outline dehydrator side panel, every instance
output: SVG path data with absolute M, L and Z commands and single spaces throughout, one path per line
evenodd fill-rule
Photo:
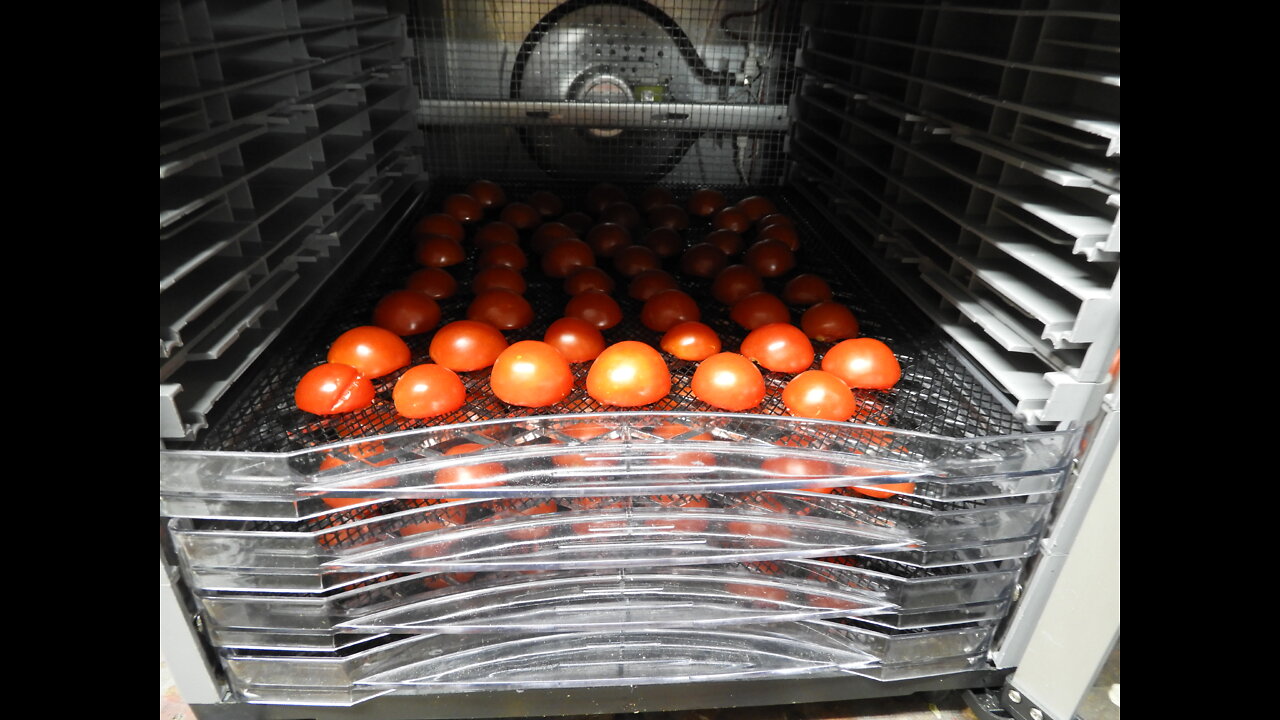
M 806 4 L 791 149 L 795 164 L 790 176 L 796 185 L 826 199 L 832 216 L 850 229 L 849 239 L 912 294 L 916 301 L 1011 395 L 1025 421 L 1040 426 L 1083 424 L 1096 417 L 1119 367 L 1119 12 L 1105 3 L 1058 2 L 1009 8 L 920 4 L 887 5 L 855 1 Z
M 406 211 L 405 202 L 422 180 L 421 134 L 415 123 L 416 100 L 404 20 L 360 3 L 277 2 L 239 6 L 210 2 L 160 3 L 160 440 L 193 440 L 224 393 L 311 298 L 315 291 L 384 219 Z

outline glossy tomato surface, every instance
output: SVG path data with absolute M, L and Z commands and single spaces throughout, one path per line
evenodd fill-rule
M 516 244 L 500 244 L 488 248 L 481 252 L 476 261 L 476 267 L 482 269 L 494 266 L 503 266 L 518 270 L 524 270 L 528 265 L 528 258 L 522 249 Z
M 735 207 L 727 207 L 716 213 L 712 220 L 712 227 L 718 229 L 724 229 L 739 233 L 743 233 L 750 229 L 752 223 L 745 213 Z
M 467 320 L 458 320 L 442 326 L 434 335 L 430 344 L 428 354 L 435 363 L 458 372 L 470 372 L 491 366 L 501 352 L 508 347 L 508 342 L 500 331 L 489 323 Z
M 671 382 L 670 372 L 660 353 L 649 345 L 636 341 L 623 341 L 609 346 L 595 359 L 587 375 L 586 386 L 589 395 L 603 404 L 624 407 L 634 407 L 651 404 L 664 398 L 670 390 Z
M 533 192 L 527 199 L 527 204 L 533 207 L 545 218 L 558 216 L 563 212 L 564 206 L 563 200 L 557 195 L 549 191 L 542 190 Z
M 534 311 L 528 300 L 521 294 L 503 288 L 493 288 L 476 295 L 467 309 L 467 319 L 488 323 L 500 330 L 516 330 L 527 326 L 534 320 Z
M 397 379 L 392 395 L 396 411 L 404 417 L 417 419 L 437 416 L 457 411 L 466 400 L 466 389 L 460 378 L 452 371 L 436 364 L 422 364 L 411 367 Z
M 691 390 L 698 399 L 718 409 L 734 412 L 744 411 L 758 406 L 765 396 L 765 383 L 759 370 L 752 361 L 740 354 L 731 352 L 720 352 L 702 361 L 694 372 L 691 382 Z
M 782 400 L 789 413 L 793 416 L 844 422 L 850 419 L 857 407 L 852 391 L 845 382 L 832 373 L 821 370 L 810 370 L 801 373 L 788 382 L 782 393 Z
M 801 327 L 810 338 L 825 342 L 833 342 L 856 337 L 859 332 L 859 324 L 857 318 L 847 306 L 834 301 L 816 303 L 803 313 L 801 320 Z
M 632 245 L 619 249 L 613 257 L 614 268 L 625 277 L 631 278 L 647 270 L 661 269 L 661 259 L 654 250 L 642 245 Z
M 495 396 L 507 404 L 523 407 L 545 407 L 564 400 L 572 391 L 574 378 L 569 361 L 553 346 L 545 342 L 533 340 L 527 340 L 514 343 L 500 354 L 494 362 L 490 376 L 491 388 Z
M 518 231 L 512 226 L 502 221 L 493 221 L 478 228 L 473 236 L 473 240 L 477 247 L 485 249 L 494 245 L 507 244 L 516 244 L 520 241 Z
M 372 405 L 376 392 L 370 380 L 362 376 L 357 368 L 343 364 L 330 362 L 316 366 L 303 375 L 295 389 L 295 405 L 302 411 L 318 415 L 329 415 L 359 410 Z
M 507 471 L 503 464 L 494 462 L 476 463 L 472 462 L 444 468 L 437 472 L 434 480 L 435 484 L 457 489 L 471 489 L 491 487 L 502 484 L 502 477 Z M 443 454 L 447 456 L 466 455 L 482 451 L 485 446 L 475 443 L 463 443 L 447 449 Z
M 737 203 L 736 207 L 753 223 L 768 215 L 772 214 L 776 212 L 776 206 L 769 198 L 759 195 L 754 195 L 742 199 Z
M 507 223 L 520 230 L 526 230 L 537 226 L 542 220 L 542 214 L 527 203 L 517 202 L 512 202 L 503 207 L 499 216 L 500 220 Z
M 574 269 L 565 279 L 563 288 L 566 294 L 575 295 L 589 291 L 595 291 L 610 293 L 614 290 L 616 284 L 612 276 L 600 268 L 593 266 L 585 266 Z
M 408 365 L 410 361 L 410 349 L 401 337 L 386 329 L 374 326 L 360 326 L 347 331 L 340 335 L 328 349 L 327 362 L 344 364 L 354 367 L 366 378 L 373 379 L 387 375 Z
M 641 240 L 641 244 L 651 249 L 661 258 L 667 258 L 674 257 L 680 254 L 684 244 L 684 240 L 680 233 L 668 227 L 655 227 L 644 235 Z
M 457 193 L 447 197 L 443 204 L 444 211 L 464 223 L 471 223 L 482 219 L 484 212 L 484 206 L 476 198 L 464 193 Z
M 485 208 L 499 208 L 506 204 L 507 198 L 504 190 L 498 183 L 484 179 L 479 179 L 469 184 L 466 189 L 466 193 L 477 200 Z
M 548 277 L 562 279 L 567 277 L 573 270 L 583 267 L 590 267 L 595 265 L 595 254 L 588 243 L 577 239 L 570 238 L 560 240 L 551 246 L 542 257 L 541 266 L 543 271 Z
M 579 233 L 562 222 L 553 221 L 542 224 L 533 232 L 531 239 L 531 246 L 534 252 L 540 255 L 545 254 L 550 247 L 561 240 L 568 239 L 579 239 Z
M 665 290 L 679 290 L 679 285 L 675 278 L 664 270 L 656 269 L 643 271 L 632 278 L 628 285 L 628 296 L 636 300 L 645 301 L 654 295 Z
M 837 376 L 852 388 L 886 390 L 895 386 L 901 377 L 901 366 L 892 350 L 879 339 L 863 337 L 845 340 L 836 344 L 823 357 L 821 368 Z
M 593 360 L 606 348 L 606 341 L 598 328 L 585 320 L 573 317 L 565 317 L 552 322 L 544 334 L 544 341 L 557 349 L 572 365 Z
M 493 289 L 503 289 L 523 296 L 527 289 L 527 283 L 521 272 L 511 267 L 500 265 L 493 265 L 480 270 L 472 277 L 471 288 L 474 294 L 479 295 Z
M 788 245 L 779 239 L 765 239 L 753 243 L 747 250 L 744 256 L 744 262 L 763 277 L 768 278 L 780 277 L 791 271 L 796 265 L 794 253 Z
M 451 215 L 443 213 L 436 213 L 423 218 L 415 225 L 413 233 L 415 237 L 430 235 L 443 235 L 460 242 L 464 239 L 465 230 L 461 222 Z
M 745 245 L 745 241 L 740 234 L 731 230 L 723 229 L 718 229 L 707 234 L 704 242 L 714 245 L 720 249 L 726 256 L 733 257 L 741 253 Z
M 834 295 L 829 285 L 821 276 L 810 273 L 803 273 L 795 276 L 788 281 L 784 287 L 782 297 L 789 304 L 806 307 L 822 302 L 828 302 L 834 300 Z
M 789 323 L 770 323 L 758 327 L 749 332 L 741 344 L 740 353 L 770 371 L 785 373 L 799 373 L 809 369 L 814 362 L 815 354 L 811 341 L 802 330 Z
M 686 206 L 690 214 L 701 217 L 710 217 L 726 206 L 725 196 L 719 191 L 709 188 L 704 188 L 694 191 L 690 196 Z
M 682 254 L 680 261 L 680 269 L 683 274 L 695 277 L 706 278 L 713 278 L 721 272 L 729 263 L 728 256 L 718 247 L 709 243 L 704 242 L 693 245 Z
M 611 222 L 606 222 L 594 225 L 586 234 L 586 242 L 596 257 L 606 258 L 615 256 L 622 249 L 632 244 L 632 238 L 631 231 L 622 224 Z
M 374 325 L 384 328 L 400 336 L 411 336 L 432 330 L 439 324 L 441 317 L 441 310 L 438 303 L 430 296 L 424 293 L 412 290 L 397 290 L 384 295 L 375 306 L 372 321 Z
M 721 351 L 723 342 L 712 327 L 697 321 L 684 321 L 667 330 L 660 342 L 661 349 L 681 360 L 698 362 Z

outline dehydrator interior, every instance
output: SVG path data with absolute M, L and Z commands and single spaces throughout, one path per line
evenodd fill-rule
M 1118 407 L 1119 205 L 1119 11 L 1106 3 L 663 2 L 458 2 L 372 4 L 345 2 L 161 3 L 161 478 L 162 612 L 167 587 L 221 711 L 285 718 L 306 711 L 449 717 L 623 709 L 669 709 L 998 686 L 1014 668 L 1022 591 L 1049 561 L 1042 552 L 1085 482 L 1076 475 L 1110 402 Z M 293 389 L 342 331 L 368 323 L 374 304 L 416 269 L 414 225 L 478 178 L 498 182 L 511 203 L 548 191 L 564 202 L 544 223 L 578 212 L 599 219 L 590 192 L 609 182 L 634 202 L 656 185 L 682 204 L 698 189 L 769 198 L 797 227 L 797 272 L 820 273 L 859 319 L 860 332 L 892 346 L 904 373 L 892 390 L 859 392 L 851 424 L 792 418 L 779 398 L 790 376 L 766 371 L 766 399 L 749 413 L 722 413 L 691 393 L 694 363 L 667 358 L 674 384 L 662 402 L 624 412 L 593 399 L 582 384 L 590 363 L 575 365 L 576 387 L 562 403 L 528 410 L 495 398 L 485 370 L 463 374 L 467 402 L 442 418 L 408 420 L 390 402 L 397 373 L 376 381 L 376 401 L 359 412 L 317 417 L 295 407 Z M 540 338 L 568 301 L 562 282 L 539 269 L 530 228 L 520 231 L 533 322 L 506 334 L 509 342 Z M 710 293 L 711 280 L 681 273 L 675 257 L 665 262 L 730 350 L 747 335 Z M 472 243 L 465 262 L 448 267 L 460 290 L 440 303 L 444 322 L 466 316 L 478 252 Z M 605 337 L 657 345 L 662 336 L 639 321 L 642 302 L 615 291 L 624 318 Z M 441 488 L 437 479 L 463 468 L 497 468 L 483 488 Z M 426 362 L 430 332 L 405 338 L 415 362 Z M 690 248 L 713 229 L 695 216 L 681 239 Z M 498 219 L 496 206 L 466 232 Z M 776 294 L 790 275 L 765 282 Z

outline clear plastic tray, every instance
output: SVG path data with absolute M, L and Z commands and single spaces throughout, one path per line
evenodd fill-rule
M 622 496 L 816 488 L 896 486 L 896 491 L 932 499 L 979 499 L 1059 490 L 1078 435 L 1074 431 L 979 438 L 953 438 L 851 423 L 835 423 L 788 417 L 716 413 L 623 412 L 501 419 L 415 430 L 290 453 L 244 453 L 177 451 L 161 452 L 161 512 L 169 517 L 218 517 L 243 519 L 300 518 L 325 511 L 321 498 L 376 499 L 410 498 Z M 453 469 L 482 463 L 493 472 L 482 487 L 460 487 L 447 479 Z M 462 444 L 471 451 L 450 455 Z
M 840 557 L 795 561 L 826 581 L 848 587 L 852 591 L 861 592 L 893 604 L 902 612 L 937 610 L 1002 600 L 1010 597 L 1021 571 L 1021 563 L 1016 560 L 930 568 L 903 564 L 866 556 Z
M 411 572 L 641 567 L 763 560 L 907 548 L 913 545 L 905 529 L 885 528 L 841 517 L 823 518 L 789 512 L 787 508 L 744 501 L 725 502 L 730 507 L 711 507 L 704 498 L 665 496 L 640 503 L 619 499 L 582 498 L 578 503 L 541 499 L 475 500 L 431 504 L 360 520 L 344 511 L 310 524 L 245 524 L 232 521 L 171 520 L 170 530 L 184 563 L 194 568 L 213 569 L 384 571 Z
M 346 591 L 328 598 L 213 596 L 199 597 L 209 625 L 222 628 L 377 633 L 578 631 L 583 630 L 641 630 L 663 627 L 704 627 L 884 613 L 896 609 L 892 604 L 840 583 L 834 576 L 815 575 L 807 565 L 779 562 L 643 570 L 417 575 Z

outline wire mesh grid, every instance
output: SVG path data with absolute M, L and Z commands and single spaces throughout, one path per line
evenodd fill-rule
M 716 184 L 779 184 L 784 168 L 785 107 L 797 81 L 793 61 L 799 38 L 795 4 L 765 0 L 689 1 L 585 0 L 488 3 L 475 0 L 423 1 L 412 7 L 408 22 L 417 58 L 416 74 L 429 165 L 437 178 L 455 181 L 492 173 L 513 182 L 555 179 Z
M 378 299 L 401 286 L 418 266 L 413 259 L 413 238 L 405 227 L 361 273 L 343 279 L 343 285 L 323 293 L 329 304 L 316 307 L 309 323 L 269 352 L 237 398 L 190 449 L 283 452 L 413 429 L 511 417 L 606 412 L 616 409 L 597 402 L 584 389 L 589 362 L 574 366 L 575 388 L 563 402 L 537 409 L 510 407 L 492 395 L 487 370 L 459 373 L 467 388 L 467 402 L 454 413 L 428 420 L 410 420 L 395 413 L 390 393 L 402 370 L 375 381 L 375 404 L 359 411 L 324 418 L 297 410 L 292 392 L 302 374 L 325 360 L 329 344 L 347 329 L 368 324 Z M 746 188 L 740 195 L 765 194 L 796 221 L 803 243 L 798 271 L 813 270 L 828 278 L 837 300 L 848 305 L 859 318 L 863 335 L 880 338 L 892 347 L 903 365 L 903 377 L 892 391 L 858 391 L 860 423 L 953 437 L 988 437 L 1025 431 L 1002 398 L 998 398 L 955 353 L 942 332 L 872 269 L 861 267 L 842 246 L 839 235 L 801 193 L 775 188 Z M 532 324 L 506 333 L 509 342 L 543 338 L 549 324 L 562 316 L 568 298 L 562 281 L 545 276 L 535 261 L 525 270 L 526 296 L 535 313 Z M 677 257 L 666 263 L 702 309 L 702 319 L 719 333 L 725 350 L 737 350 L 747 333 L 710 294 L 711 281 L 680 274 Z M 673 359 L 669 364 L 673 382 L 670 395 L 645 410 L 698 413 L 716 410 L 694 396 L 689 385 L 697 364 Z M 604 332 L 607 341 L 637 340 L 657 347 L 662 335 L 644 326 L 640 319 L 641 302 L 618 290 L 613 295 L 623 310 L 620 324 Z M 466 262 L 449 269 L 459 281 L 459 293 L 440 302 L 444 322 L 465 317 L 473 295 L 467 287 L 475 271 L 475 248 Z M 765 372 L 766 398 L 753 412 L 764 415 L 788 415 L 780 395 L 790 375 Z M 568 214 L 584 206 L 585 185 L 557 187 Z M 431 332 L 405 338 L 415 363 L 427 362 Z M 454 187 L 442 187 L 422 205 L 429 214 Z M 708 228 L 696 224 L 684 233 L 689 247 L 701 240 Z M 527 197 L 535 186 L 509 185 L 506 192 L 511 199 Z M 825 440 L 807 431 L 802 439 L 805 445 L 822 444 Z M 830 343 L 815 343 L 816 368 Z M 765 289 L 780 293 L 782 280 L 768 280 Z M 801 309 L 792 307 L 793 321 L 798 322 Z M 615 274 L 621 289 L 628 279 Z M 677 198 L 689 191 L 675 188 Z

